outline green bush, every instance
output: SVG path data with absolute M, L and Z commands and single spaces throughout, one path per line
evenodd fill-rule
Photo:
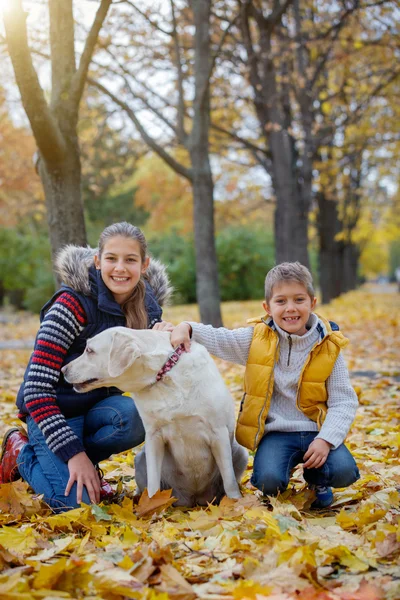
M 38 225 L 31 222 L 22 225 L 17 229 L 0 229 L 0 268 L 1 276 L 0 283 L 3 287 L 9 302 L 19 308 L 24 308 L 37 313 L 44 303 L 50 298 L 54 291 L 54 283 L 51 265 L 50 250 L 47 230 L 43 224 Z M 222 301 L 255 299 L 262 298 L 265 274 L 274 265 L 274 254 L 273 233 L 269 230 L 264 231 L 248 227 L 227 227 L 217 235 L 216 241 L 219 269 L 219 278 Z M 149 236 L 149 248 L 152 255 L 162 261 L 167 267 L 171 282 L 175 289 L 174 300 L 176 304 L 196 302 L 196 278 L 194 244 L 192 236 L 182 236 L 175 233 L 171 233 L 161 236 Z M 97 226 L 90 221 L 88 229 L 93 234 Z
M 265 274 L 274 265 L 274 253 L 273 236 L 271 231 L 263 231 L 250 228 L 229 227 L 220 232 L 216 239 L 221 297 L 222 301 L 254 299 L 262 297 Z M 196 302 L 196 282 L 195 259 L 193 240 L 191 236 L 184 237 L 173 233 L 159 237 L 153 237 L 149 239 L 149 247 L 152 255 L 166 264 L 171 281 L 175 289 L 174 300 L 176 304 Z
M 158 259 L 166 265 L 171 282 L 174 288 L 173 302 L 177 304 L 196 303 L 196 280 L 195 257 L 193 240 L 192 236 L 184 237 L 174 233 L 171 233 L 160 237 L 150 237 L 149 242 L 149 249 L 152 256 Z
M 19 309 L 24 308 L 34 312 L 38 312 L 47 299 L 54 293 L 54 281 L 51 266 L 50 248 L 47 231 L 43 226 L 30 223 L 25 223 L 16 229 L 0 228 L 0 278 L 6 301 Z
M 274 264 L 274 247 L 272 231 L 263 231 L 240 227 L 228 227 L 220 232 L 217 236 L 216 241 L 219 271 L 220 292 L 222 301 L 235 300 L 245 300 L 262 298 L 264 293 L 264 282 L 266 273 Z
M 389 249 L 389 276 L 392 281 L 395 281 L 395 274 L 396 268 L 400 267 L 400 240 L 396 240 L 391 242 Z

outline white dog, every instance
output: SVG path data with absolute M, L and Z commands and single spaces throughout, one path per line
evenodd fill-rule
M 228 497 L 237 499 L 241 496 L 238 484 L 247 465 L 247 451 L 237 443 L 234 437 L 235 418 L 233 400 L 214 362 L 204 347 L 193 342 L 189 353 L 174 353 L 170 343 L 170 333 L 151 330 L 132 330 L 122 327 L 107 329 L 88 341 L 85 353 L 62 369 L 65 379 L 74 385 L 75 391 L 84 392 L 103 386 L 115 386 L 124 391 L 132 393 L 146 431 L 145 448 L 135 458 L 136 480 L 140 492 L 147 486 L 150 498 L 160 489 L 172 489 L 179 505 L 191 506 L 221 499 L 225 492 Z

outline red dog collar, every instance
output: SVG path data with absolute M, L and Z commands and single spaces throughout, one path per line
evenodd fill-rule
M 163 366 L 159 371 L 156 377 L 156 381 L 162 380 L 167 373 L 176 365 L 179 360 L 180 356 L 186 351 L 183 343 L 174 350 L 174 351 L 169 357 L 166 362 Z

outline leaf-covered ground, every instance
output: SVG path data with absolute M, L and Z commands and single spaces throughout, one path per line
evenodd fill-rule
M 243 498 L 239 501 L 224 500 L 221 505 L 189 510 L 173 508 L 168 491 L 152 499 L 135 497 L 133 456 L 131 452 L 116 456 L 102 464 L 106 477 L 117 489 L 119 502 L 105 506 L 86 506 L 62 515 L 53 515 L 22 481 L 0 486 L 0 600 L 63 599 L 119 600 L 130 598 L 189 600 L 193 599 L 350 600 L 400 599 L 400 493 L 399 429 L 400 395 L 399 345 L 400 297 L 393 289 L 366 288 L 347 295 L 320 309 L 320 313 L 336 321 L 352 343 L 345 352 L 354 385 L 362 388 L 361 404 L 347 444 L 359 464 L 361 479 L 349 489 L 335 491 L 335 505 L 323 512 L 310 512 L 311 493 L 305 488 L 300 469 L 294 472 L 292 488 L 269 504 L 262 502 L 250 484 L 251 464 L 243 481 Z M 0 350 L 0 437 L 15 420 L 14 399 L 30 351 L 16 348 L 16 342 L 34 337 L 38 319 L 21 314 L 0 320 L 0 340 L 15 348 Z M 224 317 L 227 326 L 243 325 L 246 318 L 260 314 L 259 302 L 225 304 Z M 222 373 L 236 400 L 240 398 L 243 369 L 218 360 Z M 197 318 L 195 307 L 175 307 L 167 310 L 166 317 L 176 322 L 183 318 Z

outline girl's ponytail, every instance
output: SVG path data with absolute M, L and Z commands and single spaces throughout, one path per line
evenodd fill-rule
M 146 290 L 144 281 L 140 279 L 132 294 L 121 307 L 126 317 L 126 327 L 134 329 L 146 329 L 148 325 L 148 316 L 145 307 L 145 294 Z

